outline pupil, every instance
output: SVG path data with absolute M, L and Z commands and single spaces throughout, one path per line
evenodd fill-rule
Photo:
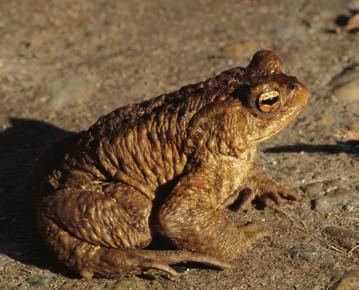
M 264 105 L 270 105 L 270 106 L 274 104 L 278 101 L 279 97 L 275 96 L 274 97 L 268 98 L 261 101 L 261 104 Z

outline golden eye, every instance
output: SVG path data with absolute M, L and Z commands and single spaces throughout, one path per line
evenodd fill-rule
M 257 107 L 261 112 L 268 113 L 272 112 L 279 108 L 280 104 L 280 95 L 278 91 L 273 90 L 273 91 L 266 92 L 261 94 L 257 97 L 256 103 Z

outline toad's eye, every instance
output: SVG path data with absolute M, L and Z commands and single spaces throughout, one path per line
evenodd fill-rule
M 280 95 L 278 91 L 273 90 L 268 92 L 262 93 L 257 97 L 256 101 L 256 105 L 257 107 L 261 112 L 268 113 L 272 112 L 278 109 L 280 105 Z

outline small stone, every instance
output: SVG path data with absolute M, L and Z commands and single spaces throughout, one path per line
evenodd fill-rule
M 322 184 L 318 182 L 316 183 L 314 183 L 302 186 L 301 188 L 304 192 L 304 193 L 310 197 L 314 197 L 322 193 L 323 193 L 323 191 Z
M 142 281 L 132 279 L 128 278 L 129 279 L 123 279 L 117 282 L 114 287 L 113 290 L 145 290 L 146 288 L 146 286 L 144 282 Z
M 340 187 L 341 185 L 341 180 L 339 179 L 335 179 L 328 181 L 323 184 L 324 189 L 326 192 L 334 190 Z
M 334 259 L 332 255 L 321 248 L 315 246 L 310 244 L 299 244 L 290 248 L 286 251 L 285 256 L 292 258 L 298 258 L 309 262 L 312 261 L 326 261 L 327 263 L 331 263 Z
M 313 130 L 319 127 L 326 127 L 331 125 L 332 123 L 333 125 L 334 119 L 330 116 L 321 116 L 312 121 L 307 123 L 306 126 L 307 129 L 309 130 Z
M 321 126 L 328 126 L 332 124 L 333 122 L 333 118 L 329 116 L 322 116 L 317 120 L 317 124 Z
M 310 131 L 315 129 L 317 126 L 317 122 L 315 121 L 311 121 L 306 124 L 306 129 Z
M 327 10 L 323 9 L 320 13 L 319 11 L 320 18 L 324 23 L 322 24 L 327 24 L 327 25 L 332 23 L 333 21 L 337 16 L 337 11 L 329 9 Z M 320 25 L 319 23 L 318 26 Z M 315 27 L 315 24 L 314 25 Z
M 350 131 L 359 131 L 359 122 L 350 122 L 346 124 L 346 129 Z
M 335 242 L 340 246 L 347 249 L 348 250 L 350 250 L 356 246 L 359 241 L 359 232 L 358 232 L 343 228 L 334 226 L 330 226 L 325 228 L 323 232 L 327 237 L 329 239 Z
M 337 98 L 346 102 L 359 101 L 359 80 L 354 80 L 340 87 L 337 87 L 334 91 L 334 93 Z
M 320 196 L 314 200 L 313 201 L 313 206 L 316 211 L 323 213 L 328 213 L 332 211 L 337 208 L 342 207 L 348 204 L 350 204 L 354 206 L 359 205 L 359 198 L 358 194 L 356 194 L 346 189 L 342 188 L 339 188 L 335 190 L 327 193 L 327 194 Z
M 333 87 L 339 87 L 354 80 L 358 78 L 359 74 L 359 65 L 354 65 L 356 66 L 352 66 L 344 68 L 343 71 L 338 74 L 334 77 L 333 78 L 330 83 Z
M 91 94 L 95 90 L 96 86 L 96 81 L 87 76 L 79 75 L 74 75 L 55 81 L 49 85 L 49 92 L 50 98 L 46 105 L 48 108 L 56 110 L 60 109 L 68 105 L 72 105 L 79 104 Z
M 50 277 L 45 275 L 40 274 L 36 274 L 31 276 L 26 279 L 26 282 L 32 287 L 38 288 L 47 286 L 50 280 Z
M 228 46 L 223 49 L 223 51 L 226 57 L 231 58 L 235 58 L 240 56 L 243 57 L 247 57 L 251 55 L 255 52 L 258 47 L 257 43 L 253 41 L 248 41 L 246 42 L 242 42 L 233 44 Z
M 351 59 L 346 55 L 342 55 L 341 57 L 340 55 L 340 62 L 343 62 L 341 63 L 345 62 L 344 63 L 347 62 Z
M 347 6 L 348 9 L 359 12 L 359 0 L 351 0 Z
M 355 270 L 346 274 L 335 284 L 333 288 L 330 289 L 334 290 L 355 290 L 359 289 L 359 270 Z
M 342 72 L 332 79 L 331 84 L 333 88 L 333 92 L 335 96 L 338 100 L 344 101 L 346 102 L 359 101 L 359 66 L 355 66 L 348 68 L 344 69 Z
M 297 41 L 305 37 L 306 32 L 304 28 L 304 26 L 296 25 L 298 26 L 287 26 L 289 27 L 282 26 L 275 29 L 274 29 L 273 33 L 274 37 L 291 41 Z

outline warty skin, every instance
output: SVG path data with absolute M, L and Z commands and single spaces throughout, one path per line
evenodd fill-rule
M 34 181 L 35 187 L 42 197 L 38 211 L 38 220 L 40 232 L 49 249 L 59 261 L 84 277 L 101 276 L 112 277 L 154 269 L 176 275 L 170 264 L 187 261 L 194 261 L 226 268 L 230 266 L 229 261 L 236 258 L 257 239 L 271 235 L 256 225 L 239 227 L 228 219 L 222 209 L 234 202 L 243 189 L 250 188 L 253 193 L 244 199 L 242 208 L 248 207 L 253 199 L 269 197 L 280 203 L 283 199 L 297 199 L 296 195 L 267 178 L 254 163 L 257 143 L 273 135 L 288 125 L 299 113 L 307 101 L 309 90 L 294 77 L 284 74 L 281 61 L 272 51 L 258 51 L 247 68 L 230 69 L 209 80 L 184 87 L 177 91 L 137 104 L 122 107 L 102 117 L 91 127 L 54 145 L 42 155 L 36 167 Z M 177 247 L 178 251 L 157 251 L 145 249 L 158 233 Z

